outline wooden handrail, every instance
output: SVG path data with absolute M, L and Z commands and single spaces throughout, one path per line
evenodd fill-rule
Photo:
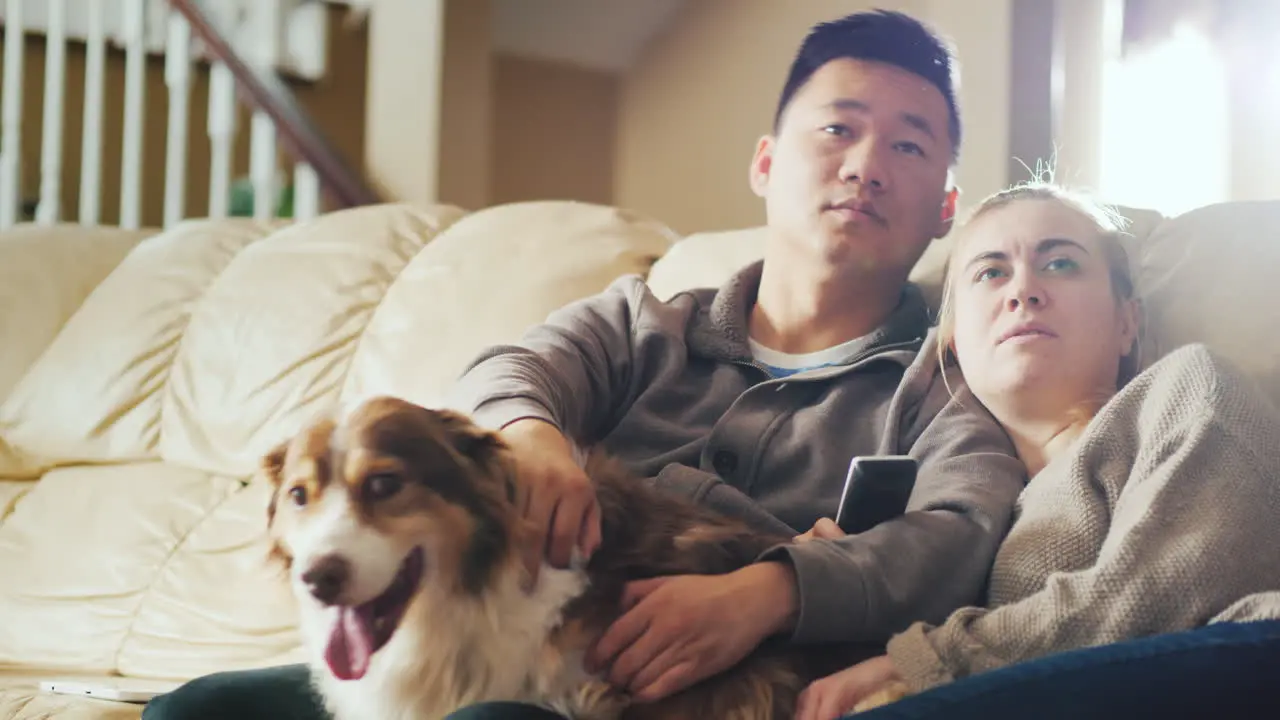
M 242 100 L 269 116 L 275 125 L 281 142 L 289 153 L 309 164 L 317 174 L 322 188 L 337 206 L 343 208 L 374 204 L 385 201 L 380 195 L 323 134 L 273 67 L 252 63 L 241 55 L 195 0 L 169 0 L 170 5 L 187 19 L 195 36 L 201 39 L 213 57 L 226 65 L 235 79 L 238 92 Z

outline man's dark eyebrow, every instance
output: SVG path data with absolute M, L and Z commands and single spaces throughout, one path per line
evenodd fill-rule
M 923 133 L 931 139 L 936 141 L 936 135 L 928 121 L 922 116 L 911 113 L 903 113 L 899 116 L 903 123 Z M 863 101 L 850 98 L 842 98 L 829 103 L 828 107 L 838 110 L 866 112 L 870 111 L 870 106 Z
M 927 120 L 921 116 L 910 113 L 903 113 L 901 116 L 902 121 L 907 125 L 916 129 L 926 135 L 932 140 L 936 140 L 936 136 Z
M 828 106 L 837 110 L 849 110 L 865 112 L 870 111 L 870 106 L 866 103 L 860 100 L 849 98 L 841 98 L 831 102 Z

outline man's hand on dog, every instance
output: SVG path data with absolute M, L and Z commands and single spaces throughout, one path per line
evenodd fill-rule
M 684 575 L 629 582 L 623 597 L 624 614 L 609 627 L 588 655 L 587 666 L 592 672 L 604 672 L 611 685 L 629 692 L 640 702 L 655 702 L 736 664 L 768 636 L 790 630 L 799 604 L 794 570 L 781 562 L 764 562 L 719 576 Z
M 534 585 L 544 557 L 553 567 L 566 568 L 576 547 L 586 560 L 601 543 L 601 518 L 593 484 L 574 459 L 569 442 L 557 428 L 540 420 L 524 418 L 502 428 L 501 434 L 516 458 L 519 493 L 518 500 L 525 520 L 532 528 L 535 537 L 525 546 L 524 557 L 529 574 L 529 587 Z
M 780 563 L 771 562 L 752 565 L 724 576 L 676 576 L 629 582 L 623 598 L 624 615 L 612 624 L 588 655 L 588 666 L 594 673 L 605 669 L 610 683 L 629 692 L 641 702 L 653 702 L 684 689 L 737 663 L 769 635 L 790 630 L 799 605 L 793 569 Z M 794 538 L 796 543 L 844 537 L 845 533 L 830 518 L 822 518 L 807 532 Z M 725 613 L 725 607 L 738 608 L 737 612 Z

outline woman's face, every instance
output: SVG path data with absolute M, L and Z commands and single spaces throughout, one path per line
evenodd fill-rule
M 953 348 L 970 389 L 989 407 L 992 401 L 1031 403 L 1046 410 L 1070 408 L 1081 402 L 1109 397 L 1115 391 L 1120 359 L 1130 351 L 1136 334 L 1136 303 L 1116 300 L 1099 230 L 1091 220 L 1056 199 L 1020 199 L 979 215 L 961 230 L 952 264 L 955 329 Z

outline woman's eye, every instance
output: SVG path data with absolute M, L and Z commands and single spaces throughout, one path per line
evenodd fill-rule
M 832 124 L 823 127 L 822 129 L 825 133 L 841 137 L 849 136 L 851 132 L 848 126 L 840 124 Z
M 985 268 L 978 271 L 974 278 L 975 282 L 983 282 L 995 279 L 1003 275 L 1003 272 L 996 268 Z
M 1065 257 L 1052 259 L 1046 264 L 1045 269 L 1053 272 L 1068 271 L 1074 271 L 1080 266 L 1073 260 Z
M 308 498 L 306 490 L 303 486 L 295 486 L 289 489 L 288 494 L 291 500 L 296 506 L 301 507 L 306 505 Z
M 403 487 L 403 482 L 398 475 L 387 473 L 369 476 L 364 483 L 364 493 L 367 499 L 375 501 L 386 499 L 396 494 Z

